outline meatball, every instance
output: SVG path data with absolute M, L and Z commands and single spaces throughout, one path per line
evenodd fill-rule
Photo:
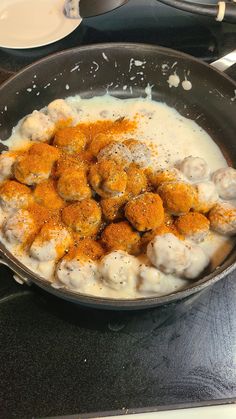
M 63 200 L 58 194 L 56 190 L 54 181 L 50 179 L 48 180 L 43 181 L 37 185 L 34 191 L 34 198 L 36 202 L 37 203 L 45 207 L 50 210 L 57 210 L 61 209 L 64 205 L 64 201 Z
M 2 181 L 13 177 L 13 166 L 17 156 L 17 153 L 11 152 L 5 152 L 0 155 L 0 182 Z
M 214 183 L 209 181 L 210 182 L 204 182 L 196 184 L 195 186 L 197 194 L 196 201 L 194 206 L 194 210 L 199 212 L 206 213 L 215 205 L 219 198 L 216 188 Z
M 69 201 L 80 201 L 87 198 L 91 197 L 92 193 L 87 181 L 85 173 L 83 169 L 81 170 L 67 169 L 61 176 L 58 181 L 57 186 L 57 190 L 59 194 L 64 200 Z
M 100 266 L 100 271 L 102 278 L 103 282 L 110 288 L 116 290 L 122 290 L 126 291 L 133 290 L 136 286 L 136 279 L 138 272 L 139 264 L 138 260 L 134 257 L 123 251 L 119 250 L 120 251 L 114 251 L 105 256 L 102 260 Z
M 162 224 L 161 226 L 153 230 L 147 232 L 143 234 L 141 241 L 142 247 L 145 250 L 149 242 L 153 240 L 156 236 L 158 236 L 170 233 L 174 235 L 178 238 L 182 240 L 184 238 L 183 237 L 174 225 L 170 225 Z
M 105 252 L 101 244 L 97 241 L 93 239 L 88 237 L 88 238 L 81 239 L 73 246 L 72 247 L 69 252 L 64 258 L 65 259 L 70 260 L 74 260 L 74 259 L 82 261 L 98 261 L 103 255 L 104 257 Z
M 173 277 L 169 277 L 164 274 L 157 269 L 151 266 L 141 265 L 139 270 L 139 274 L 138 289 L 139 293 L 144 296 L 153 296 L 153 294 L 160 296 L 169 294 L 176 291 L 177 289 L 181 289 L 187 282 L 182 279 L 174 279 Z
M 174 215 L 181 215 L 189 212 L 192 207 L 193 209 L 196 199 L 196 192 L 193 186 L 182 182 L 169 182 L 163 184 L 158 188 L 158 192 L 163 201 L 164 206 L 168 212 Z
M 152 171 L 148 174 L 148 178 L 151 184 L 154 188 L 157 188 L 162 184 L 166 182 L 184 181 L 185 180 L 183 175 L 178 169 L 174 168 L 170 169 L 162 170 L 160 170 L 153 172 Z
M 236 234 L 236 208 L 231 205 L 227 203 L 223 203 L 216 204 L 211 210 L 209 214 L 210 225 L 211 229 L 221 234 L 226 235 L 232 235 Z
M 182 276 L 185 269 L 187 269 L 190 265 L 190 252 L 185 243 L 172 234 L 168 233 L 160 236 L 156 236 L 154 240 L 150 242 L 147 248 L 147 255 L 152 264 L 161 271 L 167 274 L 173 274 L 178 276 Z
M 102 160 L 96 164 L 91 167 L 89 175 L 89 181 L 92 187 L 96 192 L 99 195 L 104 198 L 107 198 L 124 194 L 127 184 L 127 175 L 125 171 L 118 165 L 114 161 L 108 160 Z
M 225 167 L 227 168 L 222 168 L 213 173 L 212 178 L 212 179 L 216 186 L 217 191 L 220 197 L 227 200 L 234 199 L 236 198 L 236 170 L 231 167 Z
M 131 197 L 137 196 L 138 195 L 146 191 L 147 187 L 147 178 L 145 174 L 141 169 L 136 167 L 132 165 L 128 168 L 127 173 L 127 182 L 126 193 Z
M 188 238 L 197 242 L 203 241 L 205 237 L 208 233 L 210 224 L 209 221 L 204 215 L 197 212 L 189 212 L 189 213 L 181 216 L 176 220 L 175 225 L 180 233 L 187 238 Z
M 88 150 L 94 157 L 98 157 L 97 156 L 102 149 L 107 146 L 111 143 L 115 142 L 114 141 L 112 136 L 105 133 L 99 133 L 94 137 L 89 145 Z
M 33 141 L 47 142 L 51 139 L 54 134 L 55 129 L 55 125 L 53 121 L 46 115 L 42 112 L 35 110 L 33 113 L 24 118 L 21 125 L 20 130 L 22 136 Z
M 30 255 L 37 260 L 42 261 L 50 261 L 60 259 L 65 253 L 68 249 L 72 243 L 72 238 L 68 230 L 63 226 L 59 223 L 52 221 L 45 224 L 40 231 L 33 242 L 30 248 Z
M 64 127 L 66 128 L 62 128 L 57 131 L 54 138 L 53 145 L 64 151 L 70 154 L 79 153 L 84 150 L 86 143 L 86 137 L 84 133 L 79 128 L 75 127 Z
M 101 150 L 97 156 L 97 158 L 99 162 L 105 159 L 106 160 L 111 160 L 118 164 L 119 165 L 124 168 L 128 167 L 132 161 L 132 155 L 128 147 L 126 147 L 124 143 L 118 142 L 113 142 L 107 146 L 101 149 Z
M 200 181 L 208 178 L 209 176 L 210 171 L 209 167 L 204 159 L 199 157 L 189 156 L 188 156 L 180 163 L 179 168 L 188 179 L 193 182 Z
M 196 245 L 191 245 L 190 248 L 190 265 L 184 271 L 184 277 L 190 279 L 194 279 L 198 277 L 202 272 L 209 264 L 210 260 L 209 256 L 205 253 L 201 247 Z
M 24 209 L 20 209 L 12 215 L 7 219 L 3 226 L 3 232 L 8 242 L 14 245 L 23 245 L 23 246 L 32 242 L 35 234 L 37 233 L 38 229 L 37 223 L 32 215 L 28 210 Z
M 66 288 L 70 289 L 75 290 L 82 293 L 88 293 L 92 286 L 96 287 L 99 276 L 98 269 L 96 263 L 89 261 L 89 262 L 77 260 L 77 259 L 72 260 L 62 259 L 57 267 L 56 273 L 56 277 L 60 283 L 58 284 L 63 284 Z
M 122 211 L 125 204 L 128 200 L 128 199 L 127 195 L 122 195 L 122 196 L 107 198 L 101 200 L 100 203 L 102 210 L 103 215 L 106 220 L 109 221 L 113 221 L 122 217 L 123 211 Z
M 95 200 L 91 199 L 85 199 L 80 202 L 72 204 L 62 209 L 62 218 L 63 222 L 78 234 L 81 238 L 84 237 L 95 235 L 98 231 L 100 227 L 101 221 L 101 211 L 100 207 Z
M 164 219 L 164 211 L 162 201 L 158 194 L 151 193 L 145 193 L 134 198 L 127 203 L 125 207 L 125 216 L 134 227 L 139 231 L 145 231 L 157 228 L 163 223 Z
M 132 158 L 132 162 L 136 164 L 138 167 L 145 168 L 150 166 L 151 164 L 151 152 L 147 145 L 139 141 L 132 139 L 128 139 L 130 140 L 125 140 L 123 143 L 130 151 Z
M 26 208 L 31 202 L 32 200 L 32 196 L 31 191 L 28 187 L 17 182 L 13 180 L 7 180 L 0 185 L 0 204 L 3 209 L 3 210 L 10 211 L 22 208 Z
M 139 251 L 140 241 L 140 237 L 138 233 L 134 231 L 128 222 L 123 221 L 118 223 L 112 223 L 105 228 L 102 234 L 101 239 L 103 244 L 106 249 L 110 251 L 115 250 L 122 250 L 127 252 L 131 254 L 137 254 Z
M 62 153 L 62 154 L 56 163 L 55 168 L 53 174 L 55 177 L 59 177 L 64 174 L 64 172 L 68 170 L 68 169 L 81 171 L 82 169 L 85 173 L 87 170 L 87 164 L 83 161 L 80 159 L 78 155 L 70 155 Z
M 72 108 L 65 100 L 61 99 L 56 99 L 49 104 L 47 109 L 49 117 L 51 118 L 51 120 L 57 123 L 62 121 L 66 121 L 68 123 L 74 124 L 74 123 L 76 119 L 76 113 Z
M 51 173 L 54 164 L 59 157 L 58 151 L 53 147 L 46 144 L 35 144 L 30 148 L 28 152 L 23 155 L 18 157 L 14 165 L 14 175 L 17 180 L 22 183 L 29 185 L 33 185 L 41 182 L 49 177 Z

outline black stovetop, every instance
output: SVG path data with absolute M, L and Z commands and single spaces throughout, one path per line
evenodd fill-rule
M 235 273 L 229 276 L 201 294 L 175 304 L 142 312 L 124 313 L 89 310 L 72 305 L 49 295 L 36 288 L 18 284 L 13 281 L 11 272 L 5 267 L 0 267 L 0 418 L 26 418 L 110 411 L 118 410 L 123 413 L 140 409 L 154 410 L 177 405 L 236 401 L 236 290 Z M 159 4 L 154 0 L 130 0 L 127 5 L 107 15 L 84 20 L 80 27 L 63 40 L 51 45 L 33 50 L 16 51 L 0 49 L 0 82 L 27 64 L 53 52 L 79 45 L 99 42 L 124 41 L 153 43 L 187 52 L 209 62 L 235 49 L 236 45 L 236 25 L 220 24 L 206 18 L 179 12 Z M 235 67 L 228 72 L 236 79 Z

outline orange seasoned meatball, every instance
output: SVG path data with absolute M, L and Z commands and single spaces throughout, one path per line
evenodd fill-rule
M 96 261 L 100 259 L 105 253 L 105 252 L 101 244 L 97 241 L 91 238 L 87 237 L 88 238 L 81 239 L 73 246 L 72 247 L 68 254 L 66 255 L 64 259 L 68 260 L 72 260 L 76 259 L 82 261 Z
M 26 207 L 31 203 L 32 197 L 31 191 L 28 187 L 17 182 L 13 180 L 7 180 L 0 185 L 0 205 L 2 206 L 3 210 L 13 210 Z
M 148 177 L 151 184 L 154 188 L 157 188 L 162 184 L 166 182 L 172 182 L 183 179 L 183 176 L 180 171 L 176 170 L 178 169 L 173 168 L 173 169 L 155 171 L 155 172 L 150 171 L 150 172 Z
M 117 250 L 121 250 L 126 251 L 131 254 L 137 254 L 139 250 L 140 241 L 140 237 L 138 233 L 134 231 L 128 222 L 124 221 L 117 223 L 112 223 L 105 228 L 102 234 L 102 242 L 106 248 L 110 251 Z
M 181 216 L 176 220 L 175 225 L 179 232 L 184 236 L 195 241 L 199 242 L 203 240 L 207 234 L 209 230 L 210 223 L 209 221 L 204 215 L 197 212 L 189 212 L 189 213 Z
M 56 165 L 53 173 L 55 177 L 59 177 L 64 174 L 63 173 L 69 169 L 74 170 L 79 170 L 83 169 L 86 173 L 87 167 L 87 166 L 85 162 L 77 155 L 70 155 L 63 153 L 62 153 L 60 157 L 56 163 Z
M 84 150 L 86 143 L 86 137 L 84 133 L 79 128 L 75 127 L 66 127 L 57 131 L 54 138 L 53 145 L 57 147 L 65 152 L 70 153 L 68 154 L 78 153 Z
M 129 196 L 132 197 L 136 196 L 146 191 L 147 187 L 147 178 L 143 170 L 139 168 L 134 165 L 132 165 L 128 168 L 127 173 L 127 184 L 126 191 Z
M 43 180 L 47 179 L 50 175 L 54 164 L 59 157 L 59 151 L 53 147 L 46 144 L 35 144 L 29 149 L 27 153 L 17 158 L 13 168 L 15 177 L 19 182 L 31 185 L 39 183 Z
M 102 160 L 96 164 L 91 167 L 89 175 L 89 181 L 92 187 L 96 192 L 99 195 L 104 198 L 106 198 L 114 196 L 118 196 L 122 195 L 125 191 L 127 183 L 127 175 L 125 171 L 118 165 L 114 161 L 108 160 Z
M 163 184 L 158 188 L 158 192 L 161 197 L 163 201 L 164 206 L 167 211 L 174 215 L 181 215 L 189 212 L 191 208 L 193 208 L 196 201 L 196 190 L 192 185 L 181 182 L 168 182 Z
M 57 190 L 59 194 L 64 200 L 69 201 L 80 201 L 87 198 L 90 198 L 92 194 L 91 190 L 87 182 L 87 178 L 83 169 L 78 170 L 71 169 L 67 169 L 61 176 L 58 181 L 57 186 Z
M 88 150 L 93 156 L 97 157 L 97 156 L 101 149 L 102 149 L 108 145 L 113 142 L 113 137 L 112 139 L 111 135 L 104 133 L 99 133 L 94 137 L 89 145 Z
M 164 220 L 164 211 L 162 201 L 159 195 L 152 193 L 145 193 L 134 198 L 127 203 L 125 209 L 125 216 L 135 228 L 139 231 L 145 231 L 153 229 L 158 227 L 163 224 Z
M 91 199 L 85 199 L 80 202 L 72 204 L 62 209 L 62 219 L 64 223 L 75 231 L 81 238 L 84 237 L 95 235 L 98 231 L 100 227 L 101 221 L 101 211 L 100 207 L 95 200 Z
M 34 198 L 36 202 L 37 203 L 45 207 L 50 210 L 57 210 L 63 207 L 64 203 L 63 199 L 59 196 L 55 187 L 55 184 L 53 180 L 50 179 L 48 180 L 43 181 L 37 185 L 34 191 Z
M 122 214 L 122 209 L 128 199 L 127 195 L 123 195 L 121 196 L 102 199 L 100 203 L 101 205 L 103 215 L 107 221 L 113 221 L 118 218 L 121 218 Z

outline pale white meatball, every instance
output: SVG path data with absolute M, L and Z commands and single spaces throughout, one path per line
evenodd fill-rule
M 71 120 L 72 123 L 74 123 L 76 118 L 76 113 L 73 109 L 65 100 L 61 99 L 56 99 L 49 104 L 47 110 L 48 108 L 48 114 L 52 121 L 56 122 L 66 120 Z
M 82 262 L 78 260 L 62 260 L 59 264 L 56 271 L 56 276 L 59 282 L 67 287 L 67 288 L 76 290 L 77 291 L 86 293 L 86 292 L 92 285 L 96 286 L 96 284 L 98 277 L 98 269 L 96 263 L 90 261 L 86 262 L 84 261 Z
M 190 248 L 190 265 L 184 272 L 184 277 L 190 279 L 194 279 L 198 277 L 204 269 L 208 266 L 210 262 L 210 258 L 209 257 L 203 250 L 200 246 L 195 245 L 191 245 Z
M 30 255 L 37 260 L 42 261 L 49 261 L 53 260 L 58 259 L 63 256 L 71 244 L 72 241 L 71 236 L 67 229 L 57 225 L 53 226 L 47 226 L 47 223 L 41 230 L 35 239 L 31 246 L 30 251 Z
M 0 155 L 0 182 L 6 179 L 8 179 L 12 177 L 12 170 L 14 163 L 16 159 L 16 155 L 14 153 L 10 152 L 5 152 Z
M 102 260 L 100 266 L 100 271 L 103 281 L 106 285 L 112 289 L 117 290 L 133 290 L 136 286 L 136 279 L 138 271 L 139 264 L 137 258 L 134 257 L 123 251 L 114 251 L 105 256 Z
M 139 141 L 133 140 L 129 140 L 125 141 L 125 144 L 129 149 L 131 153 L 132 158 L 132 162 L 139 166 L 140 167 L 145 168 L 150 166 L 151 164 L 151 152 L 147 145 Z
M 196 204 L 194 208 L 196 211 L 203 212 L 208 212 L 216 203 L 219 199 L 215 184 L 213 182 L 209 181 L 207 182 L 202 182 L 195 185 L 197 193 L 197 197 Z
M 236 170 L 231 167 L 226 167 L 228 168 L 222 168 L 213 173 L 212 178 L 212 179 L 216 186 L 218 193 L 220 197 L 227 200 L 234 199 L 236 198 Z
M 48 141 L 52 138 L 55 129 L 55 125 L 48 115 L 46 115 L 42 112 L 34 110 L 32 114 L 28 115 L 23 121 L 21 125 L 20 130 L 22 136 L 34 141 L 39 141 L 44 142 Z
M 34 220 L 32 216 L 26 209 L 21 209 L 8 218 L 3 226 L 3 232 L 8 242 L 12 244 L 23 244 L 30 238 L 37 228 Z
M 208 178 L 209 176 L 210 171 L 209 167 L 204 159 L 199 157 L 189 156 L 188 156 L 180 163 L 179 168 L 182 172 L 190 181 L 194 182 L 203 180 Z
M 165 295 L 180 289 L 187 285 L 187 279 L 177 278 L 164 274 L 157 269 L 156 268 L 144 265 L 141 265 L 139 272 L 139 278 L 138 291 L 141 295 L 145 296 L 149 296 L 155 294 L 159 296 Z
M 120 142 L 114 142 L 101 149 L 97 157 L 98 161 L 100 161 L 104 159 L 108 160 L 112 160 L 123 167 L 128 167 L 129 165 L 132 161 L 132 155 L 128 147 L 124 144 Z
M 167 274 L 173 274 L 178 276 L 182 276 L 184 270 L 188 268 L 190 264 L 190 254 L 189 250 L 184 243 L 171 233 L 170 233 L 159 236 L 156 236 L 153 241 L 148 244 L 147 251 L 147 255 L 152 264 L 161 271 Z
M 219 203 L 213 207 L 209 214 L 210 225 L 213 230 L 221 234 L 226 235 L 235 235 L 236 233 L 236 208 L 228 203 L 222 203 L 224 202 L 220 203 Z

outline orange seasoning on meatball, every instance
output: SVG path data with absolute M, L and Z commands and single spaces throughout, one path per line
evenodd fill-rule
M 35 189 L 34 192 L 34 198 L 37 203 L 49 209 L 50 210 L 57 210 L 63 207 L 65 204 L 63 200 L 59 195 L 56 190 L 54 181 L 51 179 L 47 180 L 45 180 L 38 184 Z
M 60 177 L 57 184 L 57 190 L 59 194 L 64 200 L 69 201 L 80 201 L 87 198 L 91 198 L 92 192 L 87 182 L 87 178 L 83 169 L 78 170 L 72 169 L 67 169 Z
M 209 220 L 202 214 L 201 213 L 193 212 L 189 212 L 189 213 L 181 216 L 176 220 L 175 225 L 179 232 L 186 237 L 193 238 L 195 237 L 200 240 L 202 238 L 208 233 L 210 224 Z
M 94 261 L 98 261 L 105 253 L 105 252 L 101 244 L 97 241 L 91 238 L 87 237 L 88 238 L 81 239 L 73 246 L 72 247 L 66 256 L 65 259 L 69 260 L 76 259 L 80 260 L 81 261 L 87 261 L 91 260 Z
M 147 187 L 147 178 L 143 170 L 139 168 L 132 164 L 133 165 L 130 165 L 127 171 L 127 182 L 126 193 L 131 197 L 136 196 L 146 191 Z
M 131 254 L 137 254 L 139 250 L 140 238 L 139 234 L 133 230 L 133 229 L 127 221 L 123 221 L 118 223 L 112 223 L 105 228 L 102 234 L 101 238 L 102 242 L 106 249 L 110 251 L 117 250 L 121 250 L 126 251 Z
M 122 210 L 125 204 L 128 200 L 128 197 L 125 193 L 124 195 L 115 197 L 106 198 L 101 200 L 100 203 L 102 210 L 103 215 L 106 220 L 109 221 L 114 221 L 114 220 L 122 217 Z
M 78 153 L 84 150 L 86 143 L 86 137 L 84 133 L 77 127 L 64 127 L 66 128 L 59 129 L 56 133 L 54 138 L 53 145 L 57 147 L 65 152 L 70 153 L 68 154 Z
M 189 184 L 181 182 L 168 182 L 163 184 L 158 188 L 158 192 L 161 197 L 163 201 L 164 206 L 167 211 L 174 215 L 181 215 L 189 212 L 192 207 L 193 209 L 196 199 L 196 192 L 193 186 Z
M 134 227 L 139 231 L 145 231 L 153 229 L 158 227 L 163 224 L 164 220 L 164 212 L 162 200 L 158 194 L 150 193 L 144 193 L 133 199 L 128 202 L 125 207 L 125 216 Z
M 102 148 L 106 147 L 108 145 L 112 142 L 114 141 L 112 136 L 108 134 L 104 133 L 100 133 L 96 135 L 95 135 L 92 140 L 88 147 L 88 151 L 94 156 L 96 157 Z
M 96 193 L 104 198 L 106 198 L 123 194 L 125 191 L 127 183 L 127 175 L 125 171 L 118 165 L 114 162 L 110 160 L 102 160 L 96 164 L 91 167 L 89 175 L 89 181 L 92 187 Z

